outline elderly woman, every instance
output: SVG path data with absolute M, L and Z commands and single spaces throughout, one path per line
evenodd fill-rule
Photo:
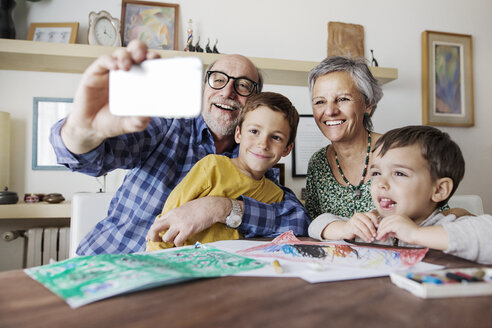
M 326 58 L 309 73 L 308 81 L 312 102 L 314 118 L 319 128 L 326 138 L 330 140 L 331 144 L 314 153 L 310 160 L 307 175 L 307 189 L 306 208 L 313 219 L 323 213 L 330 213 L 345 217 L 351 217 L 354 213 L 370 211 L 374 208 L 370 193 L 370 178 L 367 173 L 372 157 L 371 149 L 381 134 L 372 132 L 373 127 L 371 118 L 383 93 L 377 81 L 373 76 L 364 60 L 338 56 Z

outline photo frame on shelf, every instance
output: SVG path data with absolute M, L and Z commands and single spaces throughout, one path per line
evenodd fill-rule
M 329 144 L 330 142 L 323 134 L 318 127 L 312 115 L 301 114 L 299 117 L 299 121 L 296 139 L 295 138 L 292 154 L 292 177 L 305 177 L 307 174 L 307 170 L 310 158 L 315 152 Z
M 179 11 L 179 5 L 166 3 L 128 0 L 123 0 L 122 4 L 121 23 L 122 21 L 121 36 L 123 46 L 127 46 L 130 41 L 134 39 L 138 39 L 146 43 L 150 49 L 171 50 L 178 50 L 178 33 Z
M 67 116 L 72 109 L 73 103 L 73 99 L 69 98 L 56 98 L 34 97 L 33 104 L 33 131 L 32 154 L 32 170 L 67 170 L 67 168 L 61 165 L 57 164 L 56 156 L 49 140 L 51 128 L 57 121 Z
M 446 126 L 456 126 L 469 127 L 474 125 L 473 75 L 472 50 L 472 39 L 470 35 L 431 31 L 425 30 L 422 34 L 422 119 L 423 125 Z
M 69 22 L 67 23 L 31 23 L 28 34 L 27 40 L 36 41 L 46 42 L 63 43 L 75 43 L 77 35 L 79 24 L 78 22 Z
M 328 32 L 327 55 L 328 57 L 333 56 L 348 56 L 356 58 L 359 57 L 364 58 L 364 26 L 357 24 L 353 24 L 338 22 L 328 22 Z

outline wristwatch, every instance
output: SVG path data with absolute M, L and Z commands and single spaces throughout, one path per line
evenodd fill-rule
M 235 229 L 239 227 L 239 226 L 242 222 L 242 218 L 243 214 L 239 201 L 231 199 L 232 208 L 230 213 L 226 218 L 226 226 L 230 228 Z

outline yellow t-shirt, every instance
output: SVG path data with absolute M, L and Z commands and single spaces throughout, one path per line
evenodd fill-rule
M 261 180 L 255 180 L 247 176 L 238 169 L 227 156 L 210 154 L 198 161 L 178 185 L 173 190 L 170 194 L 159 217 L 169 211 L 195 199 L 208 196 L 220 196 L 235 199 L 243 195 L 257 200 L 264 203 L 273 203 L 283 201 L 283 190 L 273 182 L 263 176 Z M 192 235 L 186 240 L 185 245 L 194 245 L 197 241 L 201 243 L 207 243 L 220 240 L 240 239 L 242 236 L 238 230 L 229 228 L 224 224 L 220 223 L 216 223 L 209 228 L 199 233 Z M 171 243 L 147 241 L 146 251 L 150 251 L 172 247 L 175 245 Z M 160 233 L 161 238 L 166 231 Z

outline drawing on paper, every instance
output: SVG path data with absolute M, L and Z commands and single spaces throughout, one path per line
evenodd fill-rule
M 202 245 L 198 247 L 184 248 L 170 251 L 140 254 L 106 254 L 73 258 L 53 264 L 25 269 L 26 273 L 32 278 L 66 301 L 73 308 L 116 295 L 123 293 L 140 290 L 196 278 L 215 277 L 231 275 L 239 272 L 261 268 L 266 264 L 253 259 L 220 250 L 210 246 Z
M 427 248 L 404 249 L 400 248 L 360 246 L 348 244 L 340 244 L 329 242 L 315 242 L 301 241 L 295 237 L 291 230 L 277 237 L 270 243 L 254 247 L 239 251 L 237 253 L 245 256 L 258 257 L 270 257 L 299 262 L 317 262 L 326 265 L 348 266 L 361 268 L 382 270 L 402 268 L 408 267 L 416 264 L 423 259 L 428 250 Z

